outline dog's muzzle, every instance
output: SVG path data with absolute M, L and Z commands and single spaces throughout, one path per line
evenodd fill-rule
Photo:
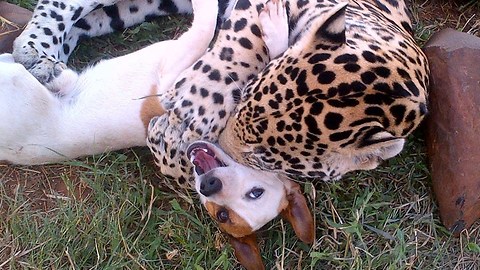
M 219 178 L 215 177 L 203 177 L 205 178 L 201 180 L 200 187 L 200 193 L 205 196 L 208 197 L 219 192 L 222 188 L 222 182 Z

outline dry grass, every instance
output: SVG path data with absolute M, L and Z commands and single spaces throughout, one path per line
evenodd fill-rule
M 0 38 L 14 32 L 18 31 L 21 27 L 18 25 L 12 22 L 1 16 L 0 17 Z

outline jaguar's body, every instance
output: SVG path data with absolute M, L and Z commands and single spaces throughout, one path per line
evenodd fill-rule
M 224 125 L 226 119 L 214 114 L 218 107 L 210 98 L 199 95 L 186 99 L 190 101 L 185 107 L 183 97 L 191 94 L 180 94 L 172 108 L 175 124 L 168 126 L 163 121 L 151 122 L 149 146 L 159 161 L 160 167 L 167 168 L 168 174 L 180 178 L 185 175 L 191 177 L 192 168 L 184 154 L 185 145 L 196 139 L 216 142 L 240 164 L 266 171 L 313 179 L 338 179 L 348 171 L 374 169 L 381 161 L 395 156 L 402 150 L 405 139 L 420 123 L 427 111 L 428 63 L 423 53 L 414 41 L 409 13 L 404 1 L 352 0 L 347 2 L 334 0 L 287 1 L 290 29 L 289 38 L 291 46 L 279 57 L 275 59 L 242 90 L 235 114 L 228 118 L 228 125 Z M 225 71 L 235 69 L 228 61 L 220 57 L 208 65 Z M 336 15 L 328 14 L 336 6 L 348 4 Z M 235 49 L 235 43 L 217 50 L 226 51 Z M 231 90 L 221 82 L 212 86 Z M 260 47 L 251 49 L 261 54 Z M 221 78 L 230 81 L 223 72 Z M 234 108 L 230 102 L 228 112 Z M 181 122 L 185 125 L 178 131 Z
M 414 40 L 408 10 L 403 1 L 349 0 L 344 15 L 344 23 L 338 25 L 334 35 L 316 22 L 315 15 L 328 10 L 328 6 L 340 1 L 308 1 L 301 1 L 302 5 L 290 5 L 290 24 L 294 26 L 291 33 L 296 41 L 280 58 L 276 59 L 244 89 L 243 96 L 236 113 L 229 121 L 220 138 L 220 146 L 238 162 L 263 170 L 286 173 L 290 176 L 327 180 L 338 179 L 348 171 L 373 169 L 383 160 L 393 157 L 402 150 L 405 139 L 419 124 L 427 112 L 427 91 L 429 76 L 427 59 Z
M 347 1 L 327 0 L 301 0 L 287 2 L 289 21 L 289 48 L 252 79 L 242 90 L 234 111 L 227 121 L 216 115 L 218 106 L 209 97 L 191 93 L 179 94 L 171 107 L 169 126 L 164 116 L 151 122 L 149 129 L 149 146 L 166 173 L 175 177 L 187 176 L 191 178 L 193 164 L 196 188 L 209 213 L 221 223 L 232 222 L 225 217 L 234 216 L 226 206 L 234 202 L 255 208 L 265 204 L 271 190 L 281 190 L 281 184 L 287 190 L 292 190 L 292 185 L 284 176 L 314 180 L 338 179 L 349 171 L 373 169 L 383 160 L 393 157 L 402 150 L 406 137 L 417 127 L 427 112 L 428 65 L 425 56 L 414 41 L 408 10 L 404 1 L 356 0 Z M 207 64 L 225 71 L 236 69 L 221 57 Z M 212 86 L 234 93 L 220 81 Z M 277 203 L 277 213 L 283 212 L 284 200 Z M 233 43 L 221 50 L 235 50 L 239 45 Z M 297 229 L 297 235 L 310 231 L 308 227 Z M 194 140 L 202 140 L 192 144 L 185 153 L 186 145 Z M 189 80 L 181 78 L 177 83 L 188 84 Z M 236 38 L 245 38 L 244 34 L 253 35 L 246 31 Z M 261 48 L 253 46 L 253 50 L 261 53 Z M 290 200 L 287 205 L 295 205 L 296 200 Z M 222 73 L 224 80 L 229 78 Z

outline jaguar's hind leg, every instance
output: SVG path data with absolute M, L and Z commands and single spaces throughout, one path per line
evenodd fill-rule
M 67 68 L 65 64 L 80 38 L 98 36 L 135 25 L 158 16 L 174 13 L 191 13 L 192 9 L 190 1 L 184 0 L 175 0 L 166 2 L 162 0 L 147 1 L 143 0 L 112 0 L 90 1 L 85 0 L 77 1 L 53 1 L 43 0 L 38 3 L 31 20 L 21 35 L 15 40 L 13 54 L 16 62 L 23 64 L 35 78 L 52 90 L 51 82 L 56 78 Z

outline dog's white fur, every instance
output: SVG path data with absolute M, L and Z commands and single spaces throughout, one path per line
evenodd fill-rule
M 193 7 L 195 16 L 191 28 L 178 39 L 159 42 L 140 50 L 121 57 L 102 61 L 79 75 L 70 70 L 66 70 L 50 84 L 48 88 L 58 90 L 60 96 L 54 94 L 36 80 L 22 65 L 14 63 L 13 58 L 10 54 L 0 55 L 0 160 L 16 164 L 37 164 L 53 162 L 119 149 L 145 145 L 146 129 L 141 117 L 142 108 L 147 99 L 157 99 L 150 96 L 165 92 L 174 82 L 178 75 L 204 54 L 214 35 L 218 10 L 217 0 L 193 0 Z M 156 109 L 158 114 L 162 113 L 160 105 Z

